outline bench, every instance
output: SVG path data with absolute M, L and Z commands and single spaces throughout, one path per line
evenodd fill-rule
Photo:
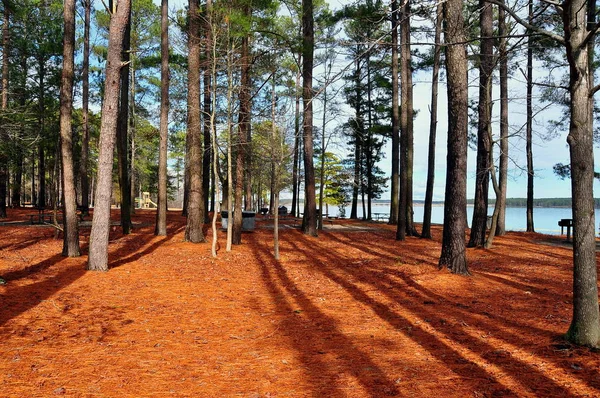
M 562 227 L 561 228 L 561 236 L 563 233 L 563 228 L 566 227 L 567 229 L 567 241 L 570 241 L 571 231 L 572 226 L 573 228 L 573 220 L 571 219 L 562 219 L 558 222 L 558 226 Z

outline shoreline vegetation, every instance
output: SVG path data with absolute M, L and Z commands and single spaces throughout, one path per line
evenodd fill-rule
M 538 199 L 534 199 L 534 207 L 539 208 L 571 208 L 572 198 L 540 198 Z M 507 198 L 506 203 L 506 207 L 527 207 L 527 198 Z M 390 205 L 390 200 L 373 200 L 372 204 L 376 206 Z M 281 205 L 290 206 L 291 204 L 291 199 L 281 199 Z M 424 200 L 414 200 L 412 204 L 419 206 L 424 205 Z M 445 201 L 433 201 L 431 205 L 438 206 L 442 206 Z M 600 208 L 600 198 L 595 198 L 595 208 Z M 473 199 L 467 199 L 467 205 L 473 205 L 474 201 Z M 488 204 L 492 207 L 495 203 L 495 199 L 490 199 Z M 300 204 L 302 204 L 303 200 L 300 200 Z

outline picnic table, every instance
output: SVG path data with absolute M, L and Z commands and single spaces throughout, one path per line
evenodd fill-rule
M 38 212 L 28 215 L 30 225 L 39 224 L 50 223 L 54 223 L 54 212 L 51 208 L 48 212 L 45 208 L 37 208 Z M 59 209 L 56 213 L 56 218 L 58 223 L 61 224 L 62 222 L 63 212 Z M 77 212 L 78 218 L 79 216 L 79 221 L 84 221 L 84 213 L 78 206 Z
M 373 219 L 376 221 L 388 221 L 389 219 L 389 214 L 387 213 L 373 213 Z
M 572 226 L 573 228 L 573 219 L 562 219 L 558 222 L 558 226 L 562 227 L 561 228 L 561 236 L 563 233 L 563 228 L 566 227 L 567 229 L 567 241 L 570 241 L 571 231 Z
M 46 212 L 44 207 L 36 209 L 39 211 L 36 213 L 30 214 L 28 215 L 30 224 L 32 225 L 37 224 L 42 224 L 46 222 L 48 222 L 48 223 L 52 222 L 53 214 L 52 212 Z M 57 212 L 57 216 L 59 215 Z

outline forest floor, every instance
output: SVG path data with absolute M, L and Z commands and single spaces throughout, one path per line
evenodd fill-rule
M 58 395 L 74 397 L 436 397 L 533 397 L 600 396 L 600 352 L 571 345 L 562 340 L 571 320 L 572 250 L 556 244 L 563 238 L 514 232 L 495 239 L 493 250 L 467 249 L 471 277 L 457 276 L 436 268 L 441 247 L 441 227 L 434 227 L 433 241 L 410 237 L 404 242 L 396 242 L 394 227 L 378 223 L 338 220 L 328 224 L 318 238 L 304 236 L 289 218 L 281 228 L 281 261 L 273 260 L 271 221 L 258 217 L 256 232 L 243 234 L 243 244 L 226 253 L 224 232 L 219 231 L 219 253 L 212 259 L 209 244 L 184 243 L 185 219 L 177 212 L 169 212 L 168 237 L 153 236 L 155 212 L 137 210 L 133 233 L 125 237 L 115 225 L 110 234 L 110 272 L 85 272 L 90 228 L 81 227 L 81 258 L 61 257 L 62 240 L 56 240 L 54 227 L 9 224 L 25 220 L 32 210 L 9 210 L 9 223 L 0 227 L 0 275 L 7 283 L 0 286 L 0 395 L 4 397 L 46 397 Z

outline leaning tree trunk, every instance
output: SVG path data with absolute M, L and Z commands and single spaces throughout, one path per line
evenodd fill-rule
M 463 15 L 463 0 L 449 0 L 444 4 L 446 55 L 447 87 L 448 105 L 448 140 L 446 181 L 442 249 L 439 262 L 439 268 L 448 267 L 453 273 L 462 274 L 469 274 L 465 250 L 466 205 L 467 149 L 468 115 L 468 100 L 467 61 L 465 44 L 466 38 Z
M 65 0 L 63 9 L 64 23 L 63 48 L 63 63 L 60 92 L 60 133 L 63 185 L 63 195 L 64 201 L 63 254 L 70 257 L 76 257 L 80 255 L 76 197 L 72 134 L 72 119 L 74 72 L 75 24 L 75 0 Z
M 111 205 L 113 154 L 117 130 L 120 72 L 122 64 L 121 59 L 121 54 L 124 36 L 129 19 L 131 4 L 130 0 L 121 0 L 110 20 L 108 53 L 106 67 L 105 90 L 102 111 L 98 161 L 98 170 L 94 205 L 95 206 L 90 236 L 89 255 L 87 268 L 91 270 L 108 271 L 108 242 L 110 227 L 110 209 Z
M 162 236 L 167 236 L 166 222 L 167 220 L 167 181 L 168 177 L 167 164 L 168 125 L 169 103 L 169 61 L 168 12 L 168 0 L 162 0 L 161 5 L 161 95 L 160 118 L 159 166 L 158 175 L 158 187 L 157 214 L 155 230 L 155 235 Z
M 421 236 L 423 238 L 431 239 L 431 221 L 433 194 L 435 175 L 435 152 L 436 144 L 437 122 L 438 94 L 441 46 L 440 44 L 442 24 L 442 3 L 438 3 L 436 11 L 435 46 L 433 62 L 431 103 L 430 116 L 429 143 L 428 150 L 428 168 L 424 208 L 423 226 Z
M 494 65 L 493 13 L 492 5 L 485 0 L 479 0 L 480 13 L 481 41 L 480 49 L 478 118 L 477 159 L 475 185 L 475 195 L 469 247 L 480 247 L 485 244 L 487 219 L 490 171 L 490 157 L 491 145 L 490 138 L 492 97 L 492 77 Z
M 598 296 L 593 185 L 594 175 L 593 128 L 594 106 L 593 96 L 594 78 L 592 65 L 594 40 L 588 40 L 589 29 L 595 29 L 595 1 L 574 0 L 565 7 L 564 24 L 567 58 L 570 69 L 570 107 L 571 121 L 567 140 L 570 150 L 573 223 L 573 253 L 574 269 L 573 292 L 573 318 L 567 334 L 567 339 L 579 345 L 594 346 L 600 345 L 600 320 Z M 588 17 L 586 21 L 586 10 Z
M 314 151 L 313 146 L 313 89 L 312 85 L 314 45 L 314 25 L 313 4 L 313 0 L 302 0 L 303 43 L 302 47 L 303 55 L 302 69 L 303 79 L 303 102 L 304 110 L 303 127 L 305 183 L 305 192 L 304 215 L 302 226 L 303 233 L 312 236 L 317 236 L 316 198 L 315 195 L 315 174 L 313 160 Z
M 187 223 L 185 233 L 185 240 L 190 242 L 197 243 L 205 241 L 202 228 L 204 219 L 202 184 L 202 150 L 200 108 L 200 65 L 201 41 L 199 36 L 200 30 L 200 24 L 198 12 L 198 4 L 196 0 L 189 0 L 189 25 L 188 44 L 189 48 L 188 55 L 188 78 L 187 117 L 189 141 L 189 191 L 187 205 Z
M 129 21 L 124 34 L 122 54 L 123 58 L 123 66 L 120 73 L 121 85 L 117 137 L 117 147 L 121 200 L 120 217 L 123 234 L 126 235 L 130 233 L 132 224 L 131 219 L 131 207 L 132 197 L 130 165 L 128 154 L 128 142 L 129 110 L 130 104 L 129 100 L 130 76 L 130 70 L 131 26 L 131 13 L 130 11 Z

